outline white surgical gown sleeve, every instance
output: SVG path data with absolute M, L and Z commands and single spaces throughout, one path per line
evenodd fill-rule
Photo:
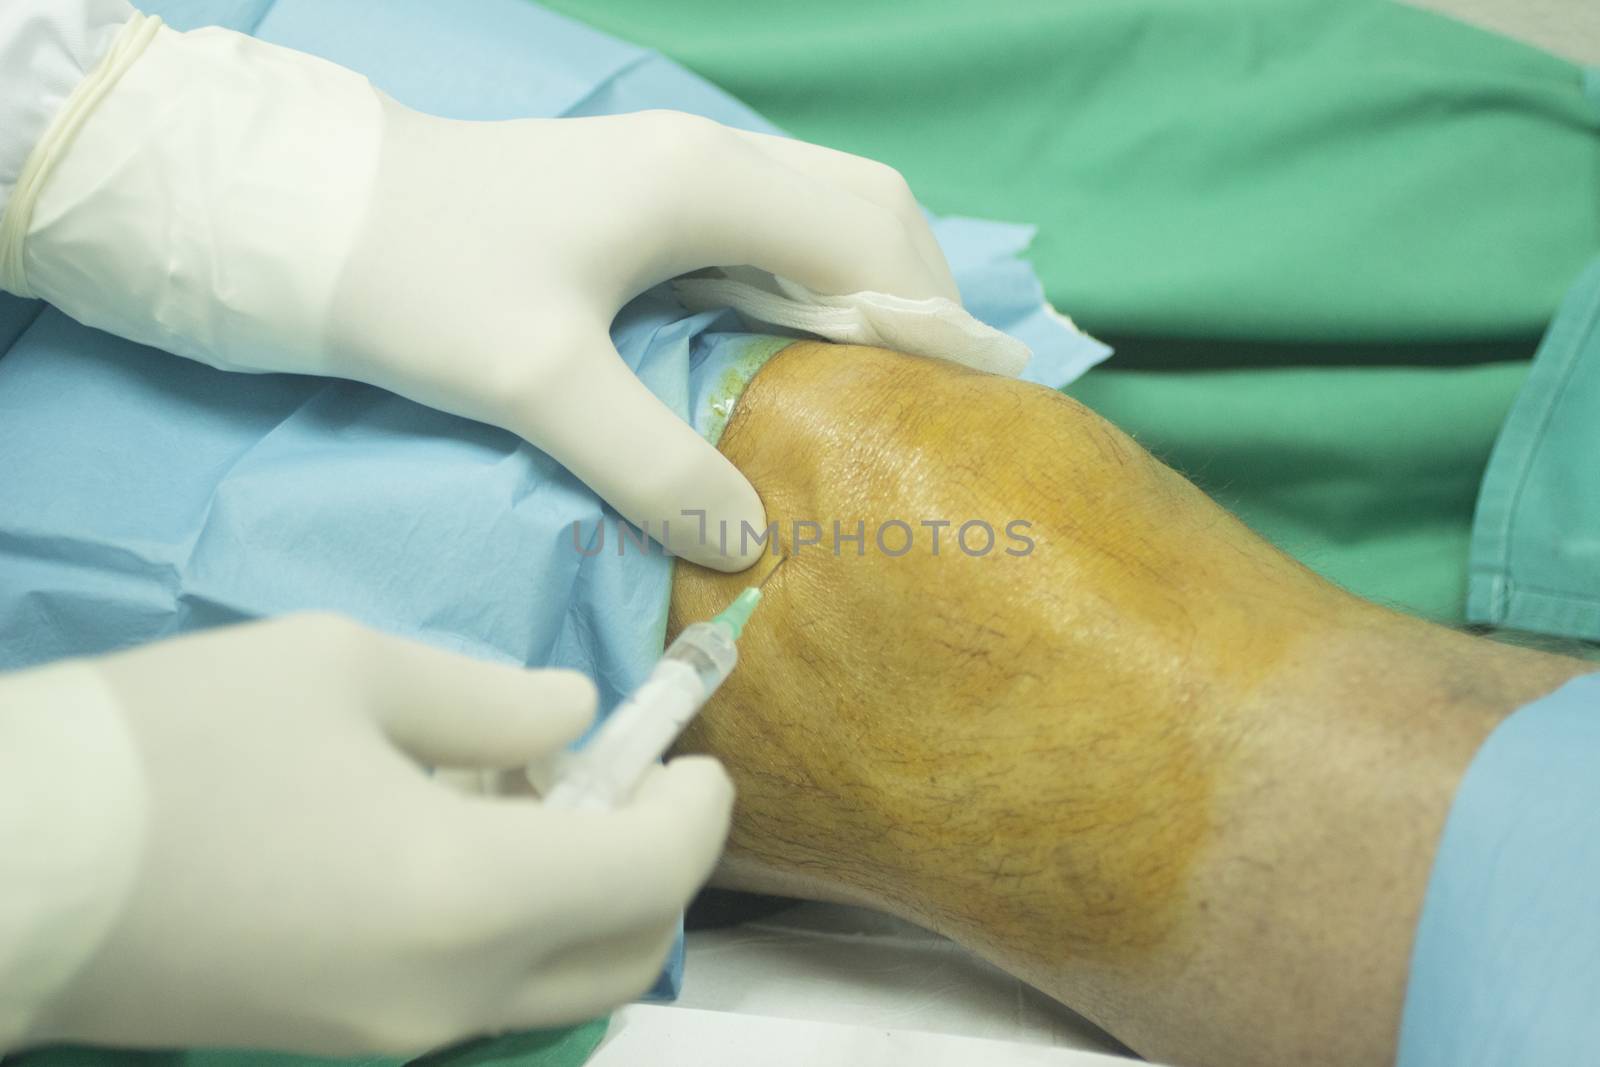
M 23 1040 L 40 1008 L 91 956 L 122 904 L 136 866 L 143 817 L 143 790 L 134 753 L 111 699 L 89 667 L 65 665 L 0 677 L 0 1052 Z M 135 10 L 124 0 L 5 0 L 0 5 L 0 215 L 4 211 L 32 151 L 72 93 L 104 57 Z
M 145 826 L 146 795 L 139 756 L 112 697 L 93 668 L 77 661 L 0 676 L 0 1054 L 25 1042 L 45 1005 L 91 958 L 123 908 L 136 872 Z
M 121 28 L 135 12 L 126 0 L 3 0 L 0 4 L 0 211 L 2 215 L 30 154 L 68 98 L 112 46 Z

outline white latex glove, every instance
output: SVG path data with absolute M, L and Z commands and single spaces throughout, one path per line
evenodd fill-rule
M 714 532 L 724 522 L 736 553 L 740 521 L 763 528 L 762 503 L 742 475 L 628 372 L 609 341 L 607 328 L 624 302 L 656 283 L 701 267 L 751 264 L 827 294 L 871 290 L 908 298 L 959 297 L 947 265 L 904 181 L 886 166 L 802 143 L 735 131 L 703 119 L 665 111 L 599 118 L 470 123 L 421 116 L 376 93 L 360 76 L 319 60 L 223 30 L 152 32 L 135 18 L 109 63 L 120 69 L 102 98 L 78 102 L 56 126 L 79 124 L 73 136 L 47 135 L 48 164 L 7 211 L 28 212 L 21 258 L 0 253 L 0 285 L 41 295 L 81 321 L 228 369 L 328 374 L 369 382 L 438 408 L 508 428 L 553 456 L 652 537 L 671 522 L 670 548 L 698 562 L 724 569 L 743 568 L 756 554 L 723 556 Z M 706 512 L 707 543 L 689 510 Z
M 581 674 L 487 664 L 369 631 L 335 617 L 303 616 L 178 639 L 91 662 L 126 726 L 144 783 L 143 842 L 129 887 L 97 951 L 40 1014 L 27 1039 L 146 1046 L 265 1046 L 317 1053 L 414 1052 L 479 1033 L 587 1019 L 643 992 L 659 972 L 682 908 L 711 869 L 725 836 L 732 794 L 727 776 L 712 759 L 681 759 L 656 772 L 626 809 L 598 815 L 546 810 L 535 800 L 467 796 L 432 779 L 420 766 L 519 768 L 572 740 L 589 722 L 596 694 Z

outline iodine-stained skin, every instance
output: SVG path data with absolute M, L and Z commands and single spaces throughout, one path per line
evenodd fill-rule
M 1201 606 L 1182 596 L 1197 531 L 1174 502 L 1196 492 L 1087 409 L 1039 387 L 873 350 L 797 344 L 771 362 L 743 397 L 721 446 L 758 487 L 789 557 L 741 644 L 741 664 L 687 746 L 717 751 L 738 743 L 741 819 L 733 837 L 733 853 L 798 866 L 823 856 L 846 885 L 961 924 L 967 912 L 983 918 L 965 936 L 999 942 L 1047 926 L 1053 950 L 1107 961 L 1134 958 L 1172 933 L 1177 892 L 1208 832 L 1216 780 L 1232 740 L 1195 729 L 1187 713 L 1199 688 L 1224 684 L 1188 669 L 1198 643 L 1222 641 L 1249 610 L 1235 598 Z M 717 581 L 685 571 L 677 583 L 674 621 L 707 617 L 756 575 Z M 1230 519 L 1213 511 L 1211 539 L 1227 551 Z M 958 528 L 976 520 L 996 532 L 992 550 L 976 525 L 961 548 Z M 846 535 L 864 531 L 863 545 L 832 537 L 835 520 Z M 827 728 L 833 743 L 818 746 L 808 724 Z M 1132 834 L 1140 848 L 1108 847 Z M 923 832 L 936 819 L 939 841 Z
M 874 905 L 951 936 L 1081 1011 L 1144 1054 L 1174 1063 L 1385 1063 L 1392 1058 L 1412 930 L 1452 788 L 1480 740 L 1505 713 L 1585 669 L 1581 663 L 1478 641 L 1387 612 L 1343 593 L 1266 544 L 1115 427 L 1053 390 L 881 350 L 796 342 L 770 361 L 745 391 L 719 445 L 760 491 L 786 559 L 741 641 L 741 664 L 680 745 L 722 757 L 739 791 L 721 885 Z M 745 574 L 722 575 L 679 564 L 669 628 L 711 616 L 779 563 L 771 554 Z

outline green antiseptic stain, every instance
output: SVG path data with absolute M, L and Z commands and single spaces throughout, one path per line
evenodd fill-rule
M 719 375 L 715 386 L 707 396 L 708 415 L 701 433 L 713 444 L 718 443 L 745 388 L 766 362 L 795 341 L 790 338 L 767 336 L 756 336 L 748 339 L 741 351 Z

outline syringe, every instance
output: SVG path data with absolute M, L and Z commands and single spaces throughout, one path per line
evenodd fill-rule
M 758 586 L 748 587 L 722 612 L 708 622 L 697 622 L 685 628 L 666 650 L 643 685 L 631 694 L 603 723 L 590 741 L 564 761 L 557 782 L 544 794 L 544 805 L 573 810 L 609 810 L 627 801 L 652 765 L 659 761 L 695 715 L 732 671 L 737 661 L 736 641 L 762 597 L 761 588 L 782 565 L 782 560 Z

